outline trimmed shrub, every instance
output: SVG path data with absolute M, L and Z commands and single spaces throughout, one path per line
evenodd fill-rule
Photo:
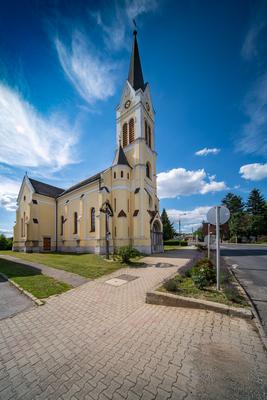
M 188 242 L 185 240 L 184 240 L 180 242 L 180 245 L 183 246 L 188 246 Z
M 134 258 L 140 255 L 139 251 L 138 250 L 133 248 L 130 246 L 121 246 L 117 251 L 117 253 L 122 263 L 129 263 L 130 259 L 130 258 Z
M 172 292 L 176 292 L 177 290 L 177 283 L 175 279 L 171 279 L 167 281 L 163 284 L 163 285 L 166 290 Z

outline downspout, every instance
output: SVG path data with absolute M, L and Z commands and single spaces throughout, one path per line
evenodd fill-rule
M 57 199 L 55 199 L 56 201 L 56 233 L 55 231 L 56 235 L 56 253 L 58 250 L 58 203 Z

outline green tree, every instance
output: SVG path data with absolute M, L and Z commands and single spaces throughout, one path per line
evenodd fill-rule
M 230 192 L 222 199 L 222 204 L 228 208 L 230 212 L 230 219 L 228 223 L 229 226 L 230 236 L 234 237 L 238 240 L 242 236 L 248 236 L 249 221 L 244 211 L 245 205 L 241 197 Z
M 230 192 L 223 198 L 222 203 L 222 204 L 228 208 L 231 214 L 242 212 L 244 211 L 244 207 L 245 205 L 241 197 Z
M 265 200 L 259 189 L 253 189 L 250 193 L 248 198 L 247 205 L 247 211 L 251 219 L 250 234 L 256 237 L 256 239 L 258 235 L 263 235 L 267 233 L 267 209 Z
M 169 218 L 165 209 L 163 209 L 161 216 L 161 218 L 163 226 L 163 239 L 166 240 L 173 239 L 176 233 L 175 229 L 174 228 L 173 223 L 170 222 Z
M 6 238 L 4 234 L 0 234 L 0 250 L 11 250 L 12 248 L 12 238 Z

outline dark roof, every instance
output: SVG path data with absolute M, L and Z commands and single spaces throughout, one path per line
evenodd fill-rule
M 79 188 L 84 186 L 97 180 L 100 179 L 101 173 L 101 172 L 95 175 L 84 180 L 75 185 L 74 185 L 61 193 L 60 195 L 63 195 L 68 193 Z
M 126 165 L 130 167 L 130 166 L 123 150 L 120 144 L 119 147 L 116 152 L 115 158 L 113 162 L 113 165 Z
M 137 90 L 141 88 L 144 92 L 145 87 L 142 70 L 137 41 L 136 34 L 137 36 L 137 31 L 132 32 L 134 35 L 132 51 L 131 59 L 129 68 L 128 79 L 129 82 L 134 89 Z
M 46 196 L 55 198 L 59 196 L 60 194 L 64 192 L 64 189 L 53 186 L 30 178 L 29 179 L 36 193 L 39 194 Z

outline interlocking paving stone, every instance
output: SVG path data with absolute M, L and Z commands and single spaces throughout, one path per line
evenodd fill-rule
M 183 399 L 228 399 L 263 400 L 267 395 L 267 359 L 257 333 L 251 324 L 244 320 L 201 310 L 165 307 L 145 304 L 145 293 L 177 270 L 177 265 L 167 268 L 157 268 L 153 267 L 124 269 L 119 273 L 140 277 L 127 284 L 117 287 L 105 284 L 105 280 L 117 277 L 118 271 L 108 277 L 104 277 L 79 287 L 74 290 L 48 300 L 44 306 L 35 308 L 11 318 L 0 321 L 0 400 L 13 399 L 59 400 L 71 398 L 79 400 L 168 399 L 178 400 Z M 184 257 L 180 264 L 186 261 Z

